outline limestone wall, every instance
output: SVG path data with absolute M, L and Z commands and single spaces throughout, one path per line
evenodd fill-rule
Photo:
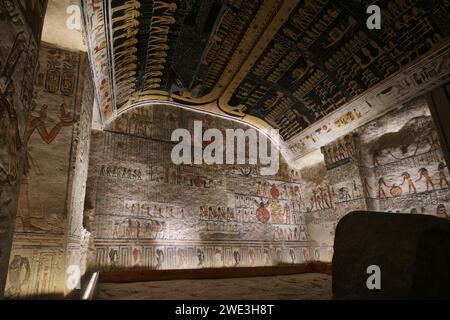
M 38 49 L 46 5 L 46 1 L 0 1 L 0 8 L 0 141 L 0 300 L 3 296 L 15 219 L 17 207 L 21 176 L 21 169 L 25 160 L 27 145 L 27 135 L 28 121 L 31 108 L 34 74 L 38 56 Z
M 259 175 L 258 168 L 230 166 L 174 166 L 169 156 L 174 144 L 169 141 L 172 130 L 179 127 L 192 129 L 193 119 L 201 119 L 206 127 L 235 128 L 238 124 L 165 106 L 151 107 L 128 112 L 104 132 L 94 131 L 88 182 L 88 198 L 95 244 L 91 262 L 92 267 L 101 269 L 136 268 L 175 269 L 180 268 L 274 265 L 282 263 L 300 263 L 310 260 L 331 261 L 333 254 L 334 231 L 340 218 L 353 210 L 376 210 L 407 213 L 412 212 L 445 216 L 449 203 L 448 170 L 442 166 L 443 159 L 426 103 L 422 98 L 399 107 L 394 111 L 322 148 L 325 160 L 297 171 L 283 163 L 277 176 L 263 177 Z M 402 184 L 404 172 L 409 172 L 413 180 L 418 180 L 420 168 L 427 168 L 431 182 L 427 192 L 425 177 L 415 183 L 416 193 L 409 193 L 407 181 Z M 380 178 L 384 176 L 383 193 L 378 192 Z M 266 221 L 261 214 L 265 209 L 268 213 Z
M 5 296 L 12 298 L 27 296 L 63 294 L 66 290 L 65 282 L 66 268 L 66 255 L 68 264 L 81 265 L 79 260 L 81 241 L 85 234 L 82 225 L 82 221 L 89 142 L 90 123 L 92 114 L 92 91 L 86 53 L 63 50 L 47 44 L 41 44 L 34 88 L 35 92 L 31 105 L 29 123 L 25 133 L 28 142 L 19 199 L 13 244 L 9 265 L 7 286 Z
M 254 266 L 300 263 L 313 259 L 311 249 L 314 245 L 309 236 L 299 204 L 300 193 L 298 172 L 292 171 L 283 162 L 276 176 L 261 176 L 257 166 L 207 165 L 173 165 L 170 156 L 174 143 L 170 142 L 170 136 L 174 128 L 192 129 L 194 119 L 202 120 L 204 128 L 244 128 L 236 123 L 167 106 L 154 106 L 128 113 L 108 128 L 107 132 L 93 131 L 89 171 L 87 199 L 95 217 L 91 230 L 95 239 L 95 255 L 92 262 L 92 266 L 105 270 L 125 268 L 167 269 Z
M 389 212 L 427 214 L 450 218 L 450 206 L 449 173 L 444 160 L 428 106 L 422 97 L 404 105 L 398 106 L 395 110 L 322 148 L 324 162 L 302 170 L 302 190 L 306 200 L 306 214 L 307 226 L 312 238 L 319 243 L 333 243 L 336 224 L 342 216 L 353 210 L 368 210 Z M 320 192 L 320 188 L 331 191 L 330 209 L 327 203 L 327 193 Z
M 365 187 L 368 209 L 373 210 L 406 213 L 433 214 L 445 218 L 450 217 L 447 212 L 450 208 L 449 172 L 444 159 L 429 109 L 424 100 L 419 99 L 409 103 L 403 107 L 376 121 L 363 127 L 358 130 L 361 172 Z

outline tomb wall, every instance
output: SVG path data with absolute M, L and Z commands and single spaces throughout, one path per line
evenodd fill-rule
M 28 127 L 25 132 L 28 143 L 22 177 L 5 296 L 11 298 L 40 295 L 61 295 L 70 291 L 66 286 L 67 266 L 80 266 L 79 270 L 70 270 L 82 274 L 82 248 L 89 234 L 83 227 L 84 200 L 93 102 L 93 89 L 88 66 L 86 53 L 61 49 L 53 45 L 42 43 L 40 48 L 34 85 L 34 96 L 32 100 Z
M 33 89 L 35 70 L 37 63 L 39 46 L 42 28 L 46 7 L 46 1 L 31 2 L 17 1 L 0 1 L 0 8 L 0 141 L 0 299 L 3 297 L 16 215 L 21 178 L 21 169 L 25 161 L 27 146 L 27 133 Z
M 308 232 L 299 206 L 300 192 L 299 172 L 290 169 L 282 159 L 278 174 L 271 176 L 262 176 L 257 165 L 174 165 L 171 160 L 171 152 L 176 143 L 170 141 L 173 129 L 185 128 L 192 132 L 194 120 L 201 120 L 204 128 L 216 128 L 221 130 L 247 127 L 238 123 L 223 119 L 168 106 L 153 106 L 129 111 L 102 132 L 93 130 L 87 196 L 93 209 L 94 222 L 91 228 L 93 233 L 96 253 L 89 265 L 103 270 L 136 268 L 151 269 L 177 269 L 213 267 L 268 266 L 283 264 L 297 264 L 312 260 L 310 248 L 314 246 Z

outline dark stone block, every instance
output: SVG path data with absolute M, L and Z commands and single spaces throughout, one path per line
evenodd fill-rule
M 368 212 L 352 212 L 341 219 L 336 230 L 333 263 L 333 299 L 450 299 L 450 221 L 432 216 Z M 367 281 L 372 274 L 367 272 L 367 268 L 372 265 L 379 265 L 381 277 L 381 289 L 368 290 Z

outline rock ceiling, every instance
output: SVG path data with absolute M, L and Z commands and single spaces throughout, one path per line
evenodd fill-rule
M 382 30 L 368 30 L 366 23 L 367 17 L 365 1 L 291 0 L 168 0 L 163 1 L 111 0 L 82 0 L 86 35 L 103 123 L 107 123 L 129 108 L 149 101 L 158 102 L 169 101 L 198 109 L 205 109 L 235 117 L 256 125 L 279 129 L 284 141 L 291 141 L 306 129 L 403 68 L 447 43 L 450 32 L 450 0 L 386 0 L 372 1 L 382 8 Z

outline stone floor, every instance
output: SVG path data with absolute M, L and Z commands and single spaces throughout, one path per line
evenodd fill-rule
M 323 274 L 306 273 L 308 274 L 289 275 L 264 277 L 221 279 L 157 281 L 134 283 L 103 283 L 99 284 L 98 292 L 96 298 L 103 300 L 107 299 L 116 300 L 120 299 L 137 300 L 145 299 L 166 300 L 188 300 L 192 299 L 207 300 L 232 300 L 243 299 L 248 300 L 281 299 L 285 300 L 294 299 L 318 299 L 322 300 L 327 299 L 331 299 L 332 295 L 331 282 L 331 276 Z

